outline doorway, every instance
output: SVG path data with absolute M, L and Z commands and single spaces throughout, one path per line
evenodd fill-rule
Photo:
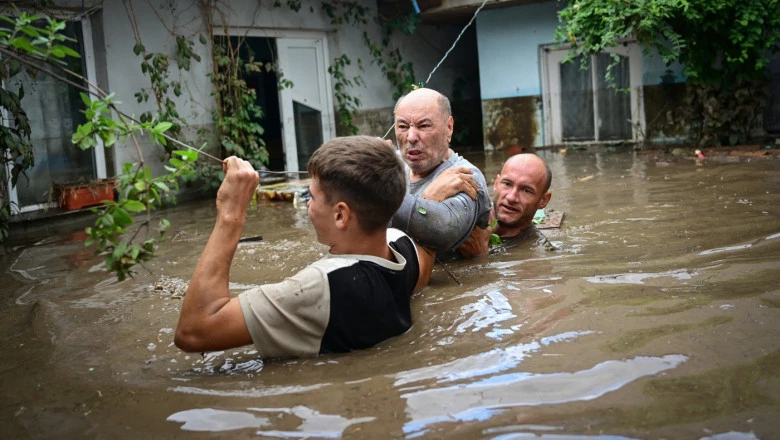
M 335 128 L 330 79 L 326 63 L 328 58 L 326 37 L 324 33 L 312 32 L 277 32 L 254 29 L 245 32 L 241 55 L 245 59 L 251 56 L 257 61 L 276 65 L 276 71 L 266 71 L 254 72 L 246 76 L 247 84 L 256 90 L 258 106 L 262 107 L 264 115 L 258 122 L 264 129 L 263 137 L 269 154 L 269 170 L 306 170 L 309 159 L 316 149 L 335 135 Z M 240 37 L 230 37 L 233 43 L 237 43 Z

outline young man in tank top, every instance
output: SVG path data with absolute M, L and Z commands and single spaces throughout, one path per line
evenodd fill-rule
M 232 156 L 224 161 L 226 176 L 218 192 L 216 225 L 197 265 L 185 296 L 174 340 L 179 349 L 192 352 L 221 350 L 255 343 L 261 358 L 290 357 L 367 348 L 408 330 L 411 325 L 410 296 L 428 282 L 433 264 L 432 254 L 419 247 L 401 231 L 387 228 L 388 222 L 401 204 L 406 190 L 404 168 L 394 150 L 380 139 L 366 136 L 353 136 L 333 139 L 315 152 L 307 166 L 312 179 L 308 213 L 320 242 L 330 247 L 329 255 L 279 283 L 259 286 L 231 298 L 228 291 L 229 270 L 243 227 L 247 208 L 258 182 L 258 175 L 248 162 Z

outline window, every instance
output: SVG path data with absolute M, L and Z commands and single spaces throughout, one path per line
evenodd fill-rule
M 543 85 L 546 135 L 552 144 L 579 142 L 603 142 L 629 140 L 640 141 L 643 133 L 644 118 L 641 96 L 641 56 L 636 43 L 623 46 L 588 58 L 584 64 L 581 56 L 572 62 L 562 63 L 569 51 L 542 49 Z M 619 62 L 612 70 L 616 88 L 629 91 L 619 91 L 608 85 L 605 77 L 608 67 L 613 63 L 613 56 L 618 56 Z
M 35 165 L 20 176 L 16 186 L 11 188 L 9 183 L 9 200 L 15 203 L 20 213 L 54 206 L 52 187 L 54 183 L 87 182 L 93 179 L 106 177 L 105 160 L 102 146 L 84 151 L 71 143 L 71 137 L 77 126 L 84 122 L 83 105 L 78 88 L 60 81 L 45 73 L 39 72 L 33 76 L 22 71 L 8 81 L 5 87 L 14 90 L 24 87 L 24 97 L 21 102 L 30 122 L 31 134 L 30 142 L 33 146 Z M 76 40 L 70 47 L 81 54 L 81 58 L 67 58 L 67 68 L 87 78 L 94 77 L 94 66 L 92 65 L 91 32 L 88 19 L 67 21 L 65 33 Z

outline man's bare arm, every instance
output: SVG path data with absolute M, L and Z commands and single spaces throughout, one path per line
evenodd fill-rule
M 415 246 L 417 247 L 418 260 L 419 264 L 419 274 L 418 281 L 414 289 L 414 293 L 420 291 L 429 282 L 435 261 L 436 250 L 427 248 L 415 242 Z
M 174 339 L 176 346 L 185 351 L 213 351 L 251 344 L 252 340 L 248 330 L 237 298 L 230 298 L 228 286 L 230 266 L 244 225 L 247 206 L 258 183 L 259 176 L 248 162 L 232 157 L 226 160 L 223 166 L 226 170 L 226 176 L 218 192 L 217 199 L 217 220 L 213 231 L 195 269 L 184 300 Z

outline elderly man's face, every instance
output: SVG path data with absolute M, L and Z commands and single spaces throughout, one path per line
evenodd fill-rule
M 538 157 L 530 154 L 524 154 L 510 159 L 503 167 L 494 184 L 494 215 L 501 227 L 506 228 L 524 228 L 530 226 L 533 218 L 537 210 L 545 207 L 550 200 L 551 194 L 545 191 L 547 177 L 545 165 Z
M 426 176 L 447 158 L 453 127 L 453 117 L 445 116 L 437 100 L 437 94 L 429 90 L 421 89 L 411 93 L 401 100 L 396 109 L 395 120 L 395 132 L 403 158 L 412 171 L 412 180 L 420 179 Z

